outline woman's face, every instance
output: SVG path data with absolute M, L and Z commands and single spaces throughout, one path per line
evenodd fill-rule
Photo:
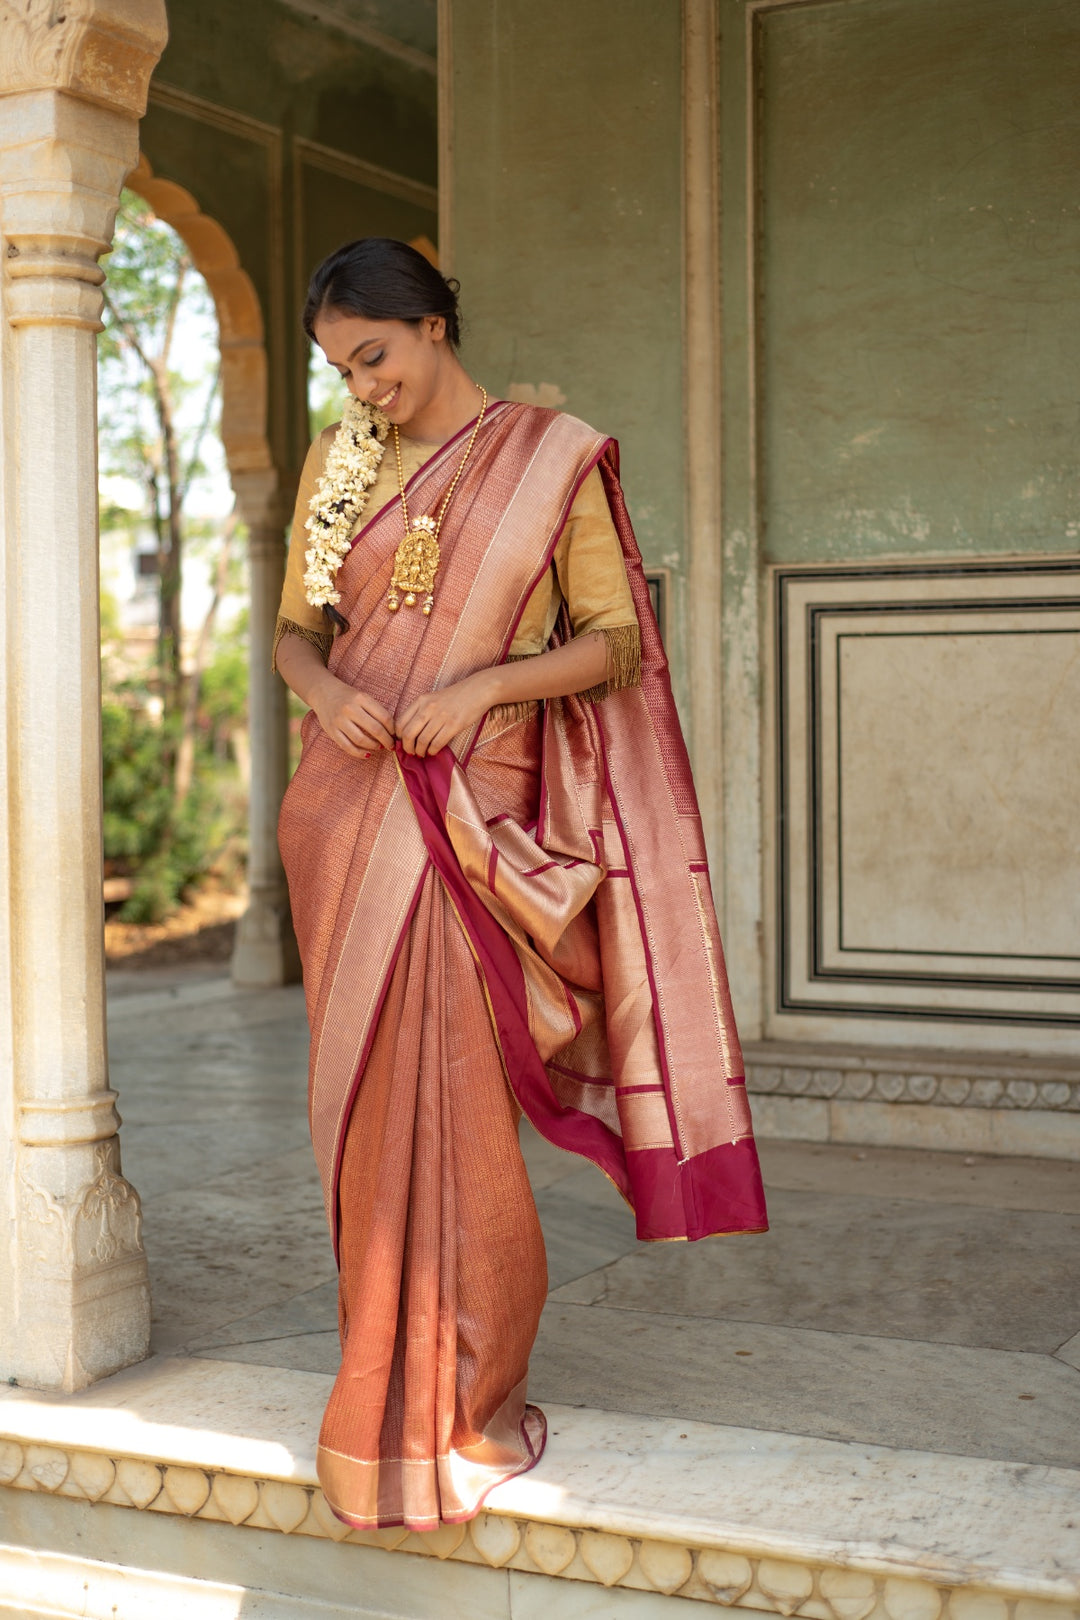
M 405 426 L 429 405 L 437 391 L 446 350 L 444 318 L 440 316 L 425 316 L 417 325 L 401 320 L 370 320 L 361 316 L 328 312 L 314 323 L 314 337 L 328 360 L 345 379 L 350 393 L 358 400 L 375 405 L 400 426 Z

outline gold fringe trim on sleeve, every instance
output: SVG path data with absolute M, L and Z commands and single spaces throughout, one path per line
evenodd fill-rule
M 641 685 L 641 645 L 639 624 L 635 623 L 583 632 L 587 634 L 598 633 L 604 636 L 607 648 L 608 679 L 576 695 L 591 703 L 601 702 L 612 692 Z M 516 704 L 500 705 L 497 712 L 500 718 L 528 719 L 535 707 L 535 699 Z M 523 653 L 511 654 L 507 656 L 506 663 L 525 661 L 540 654 Z
M 600 702 L 613 692 L 641 685 L 641 645 L 639 624 L 635 623 L 600 629 L 598 633 L 603 635 L 607 644 L 607 665 L 609 672 L 607 680 L 578 694 L 585 701 L 592 703 Z
M 540 700 L 529 699 L 514 703 L 498 705 L 489 711 L 489 721 L 496 721 L 506 725 L 530 719 L 538 709 Z M 509 653 L 505 659 L 506 663 L 524 662 L 539 655 L 531 653 Z
M 541 700 L 532 699 L 519 702 L 497 705 L 488 711 L 488 724 L 496 724 L 506 727 L 531 719 L 541 708 Z
M 287 618 L 279 616 L 276 623 L 272 652 L 271 671 L 277 674 L 277 651 L 281 640 L 286 634 L 298 637 L 316 647 L 325 663 L 327 661 L 334 637 L 332 631 L 320 632 L 301 625 Z

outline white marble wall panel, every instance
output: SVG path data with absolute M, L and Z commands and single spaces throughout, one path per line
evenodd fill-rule
M 887 565 L 847 569 L 780 571 L 776 574 L 772 824 L 773 1036 L 1065 1052 L 1080 1051 L 1080 842 L 1080 564 L 1068 563 Z

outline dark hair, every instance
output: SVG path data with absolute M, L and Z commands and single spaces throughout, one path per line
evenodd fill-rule
M 460 338 L 457 280 L 444 278 L 421 252 L 401 240 L 370 236 L 341 246 L 318 266 L 311 278 L 303 314 L 303 329 L 312 340 L 314 323 L 322 314 L 334 311 L 375 320 L 399 319 L 415 325 L 425 316 L 444 316 L 448 343 L 456 349 Z

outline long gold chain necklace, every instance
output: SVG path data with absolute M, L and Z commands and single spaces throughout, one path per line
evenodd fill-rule
M 402 604 L 412 608 L 423 597 L 422 612 L 429 616 L 433 608 L 435 580 L 440 561 L 439 536 L 446 511 L 468 460 L 487 409 L 488 395 L 482 385 L 478 385 L 482 398 L 482 407 L 473 428 L 457 471 L 434 517 L 421 515 L 410 522 L 406 492 L 406 482 L 400 447 L 398 424 L 392 425 L 401 504 L 404 518 L 405 534 L 396 551 L 393 574 L 387 598 L 387 607 L 395 613 Z

